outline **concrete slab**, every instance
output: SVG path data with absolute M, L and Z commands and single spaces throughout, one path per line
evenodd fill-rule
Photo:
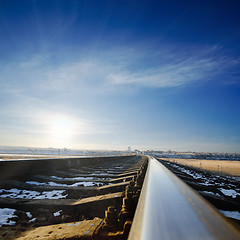
M 113 182 L 124 182 L 122 181 L 126 180 L 130 181 L 135 175 L 129 175 L 131 176 L 127 176 L 118 178 L 116 178 L 108 181 L 112 183 Z
M 130 172 L 126 172 L 118 175 L 118 177 L 124 177 L 132 175 L 137 175 L 137 172 L 139 171 L 132 171 Z
M 102 201 L 110 199 L 119 198 L 120 198 L 124 195 L 123 194 L 122 192 L 115 192 L 117 193 L 112 193 L 98 196 L 86 198 L 81 199 L 71 203 L 71 205 L 75 205 L 73 206 L 84 204 L 88 204 L 98 201 Z
M 119 188 L 120 187 L 125 187 L 128 183 L 129 185 L 130 181 L 126 182 L 124 182 L 108 185 L 99 187 L 98 190 L 109 190 L 114 189 L 114 190 Z
M 92 236 L 96 228 L 102 223 L 103 219 L 97 217 L 92 220 L 88 220 L 76 222 L 52 225 L 39 227 L 24 232 L 18 237 L 14 239 L 17 240 L 37 240 L 35 239 L 42 240 L 53 240 L 74 239 L 82 239 L 89 240 L 93 239 Z

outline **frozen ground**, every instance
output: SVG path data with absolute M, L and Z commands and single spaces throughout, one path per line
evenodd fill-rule
M 224 176 L 219 176 L 214 174 L 210 175 L 203 172 L 197 171 L 193 169 L 189 169 L 178 165 L 177 164 L 167 163 L 179 171 L 188 175 L 194 178 L 195 179 L 199 179 L 200 181 L 199 183 L 203 185 L 209 186 L 213 186 L 222 193 L 222 195 L 230 197 L 235 198 L 238 196 L 240 197 L 240 189 L 234 177 Z M 227 184 L 225 183 L 228 182 Z
M 10 219 L 14 217 L 18 217 L 17 216 L 13 214 L 17 211 L 15 209 L 5 208 L 0 208 L 0 228 L 3 225 L 15 225 L 16 222 L 11 220 Z
M 240 161 L 240 154 L 234 153 L 195 153 L 191 152 L 187 153 L 175 152 L 148 152 L 147 155 L 151 154 L 157 157 L 164 158 L 170 158 L 189 159 L 197 159 L 216 160 L 221 160 L 236 161 Z
M 62 181 L 89 181 L 104 180 L 102 179 L 106 180 L 110 180 L 112 178 L 103 177 L 105 178 L 100 177 L 96 177 L 96 174 L 93 174 L 92 173 L 92 177 L 88 177 L 91 176 L 91 174 L 89 174 L 87 178 L 87 176 L 78 177 L 74 177 L 68 178 L 70 177 L 65 177 L 51 176 L 52 179 L 54 179 Z M 105 173 L 101 174 L 97 174 L 97 175 L 102 176 L 100 175 L 106 175 L 106 173 L 104 174 Z
M 59 180 L 70 181 L 78 181 L 76 180 L 80 181 L 93 180 L 97 178 L 92 177 L 80 177 L 66 178 L 54 176 L 51 176 L 51 178 Z
M 25 182 L 28 184 L 42 186 L 46 186 L 63 187 L 73 187 L 82 186 L 86 187 L 95 186 L 101 186 L 102 184 L 98 182 L 79 182 L 72 184 L 67 184 L 52 182 L 46 182 L 42 183 L 44 182 L 30 181 Z
M 229 217 L 235 219 L 240 220 L 240 213 L 237 211 L 227 211 L 219 210 L 221 213 L 227 217 Z
M 205 193 L 214 197 L 218 197 L 225 200 L 223 209 L 229 207 L 230 202 L 234 202 L 235 206 L 240 204 L 240 185 L 239 180 L 234 177 L 230 176 L 218 175 L 205 171 L 195 169 L 190 167 L 177 164 L 171 162 L 163 161 L 166 166 L 178 176 L 188 183 L 193 182 L 191 183 L 196 184 L 196 190 L 200 193 Z M 239 208 L 235 208 L 235 210 L 233 211 L 220 210 L 225 216 L 240 220 L 240 215 Z M 198 190 L 198 186 L 201 188 Z M 194 185 L 191 187 L 195 188 Z
M 109 180 L 116 178 L 118 174 L 138 163 L 140 157 L 131 156 L 126 158 L 125 157 L 104 159 L 100 162 L 98 158 L 90 161 L 86 160 L 82 161 L 71 161 L 75 164 L 53 164 L 44 166 L 44 160 L 42 161 L 43 165 L 43 169 L 41 169 L 41 164 L 34 165 L 35 163 L 26 164 L 27 170 L 21 169 L 23 174 L 18 173 L 18 168 L 12 171 L 15 175 L 3 176 L 0 185 L 0 198 L 2 203 L 1 208 L 7 208 L 0 213 L 1 222 L 1 226 L 6 224 L 20 226 L 36 226 L 48 224 L 53 224 L 63 222 L 74 221 L 91 217 L 96 212 L 102 210 L 104 214 L 104 209 L 93 209 L 94 213 L 90 213 L 87 209 L 84 213 L 76 211 L 75 207 L 67 204 L 72 201 L 65 200 L 57 201 L 54 199 L 69 199 L 76 200 L 103 194 L 96 187 L 111 184 Z M 35 199 L 50 199 L 46 201 L 35 201 Z M 22 199 L 27 199 L 23 201 L 26 205 L 22 206 Z M 108 191 L 108 189 L 103 189 L 104 193 Z M 2 165 L 7 163 L 0 162 Z M 63 208 L 61 203 L 65 204 Z M 10 167 L 8 172 L 11 172 Z
M 3 198 L 9 198 L 28 199 L 57 199 L 66 198 L 67 196 L 67 194 L 64 195 L 65 190 L 61 190 L 45 191 L 41 192 L 41 193 L 37 191 L 24 190 L 20 190 L 15 188 L 13 188 L 9 190 L 4 189 L 0 189 L 0 197 Z
M 63 210 L 60 210 L 54 213 L 53 214 L 55 217 L 60 216 L 62 211 Z

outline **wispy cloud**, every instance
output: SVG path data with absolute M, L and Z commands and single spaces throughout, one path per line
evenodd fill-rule
M 111 73 L 108 76 L 109 84 L 118 85 L 130 85 L 159 88 L 184 86 L 190 84 L 199 84 L 199 82 L 205 83 L 212 80 L 213 78 L 234 67 L 240 64 L 240 60 L 225 56 L 213 56 L 217 54 L 219 49 L 208 48 L 203 50 L 193 49 L 189 52 L 180 51 L 174 52 L 169 49 L 168 51 L 160 52 L 154 56 L 154 59 L 147 58 L 147 60 L 155 62 L 150 67 L 148 63 L 146 68 L 143 62 L 136 70 L 130 71 L 126 67 L 117 72 Z M 136 65 L 140 65 L 139 64 L 136 60 Z M 220 80 L 218 84 L 222 81 Z
M 13 88 L 29 90 L 30 91 L 57 92 L 66 91 L 79 93 L 88 91 L 94 93 L 118 92 L 121 87 L 123 89 L 145 87 L 155 88 L 178 87 L 196 84 L 205 84 L 224 72 L 229 75 L 229 78 L 233 78 L 232 83 L 236 82 L 235 76 L 230 76 L 231 69 L 235 68 L 240 64 L 240 60 L 226 55 L 219 46 L 207 47 L 180 47 L 163 45 L 156 48 L 126 47 L 119 47 L 103 51 L 98 51 L 93 54 L 85 54 L 79 59 L 71 59 L 71 56 L 66 56 L 65 60 L 56 62 L 53 57 L 37 55 L 28 60 L 12 64 L 4 69 L 3 79 L 1 81 L 2 89 Z

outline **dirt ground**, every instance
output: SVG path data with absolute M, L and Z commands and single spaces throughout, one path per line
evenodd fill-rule
M 210 171 L 217 172 L 220 174 L 227 174 L 232 176 L 236 176 L 240 177 L 240 161 L 235 161 L 215 160 L 211 160 L 191 159 L 186 159 L 166 158 L 160 158 L 162 159 L 170 162 L 174 162 L 180 164 L 185 165 Z

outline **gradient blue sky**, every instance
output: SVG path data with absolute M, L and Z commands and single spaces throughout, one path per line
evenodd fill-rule
M 99 149 L 125 149 L 129 146 L 140 149 L 223 152 L 240 152 L 240 4 L 239 0 L 217 1 L 169 1 L 81 0 L 27 0 L 0 0 L 0 145 L 11 146 L 55 147 Z

